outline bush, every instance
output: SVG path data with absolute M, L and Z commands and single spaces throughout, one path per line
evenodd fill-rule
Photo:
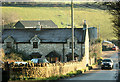
M 47 80 L 57 80 L 61 77 L 57 76 L 53 76 L 46 79 Z
M 18 51 L 14 49 L 11 49 L 10 52 L 11 53 L 19 54 L 23 61 L 24 60 L 25 61 L 29 59 L 26 55 L 28 55 L 23 51 Z
M 102 60 L 102 58 L 99 58 L 97 61 L 99 66 L 100 64 L 101 66 Z
M 7 62 L 8 60 L 9 63 L 15 61 L 23 61 L 21 55 L 19 54 L 13 53 L 9 53 L 11 54 L 7 54 L 3 59 L 5 59 L 3 60 Z
M 11 49 L 9 53 L 6 54 L 3 58 L 4 62 L 7 62 L 8 60 L 9 63 L 17 61 L 25 61 L 29 59 L 26 55 L 25 52 L 21 51 L 19 51 L 19 52 L 13 49 Z
M 100 43 L 103 41 L 99 38 L 95 40 L 95 44 Z
M 68 73 L 65 75 L 68 75 L 70 78 L 73 74 L 73 72 Z
M 97 65 L 99 63 L 97 62 L 95 63 L 91 64 L 93 65 Z
M 64 79 L 65 77 L 65 75 L 60 75 L 60 79 Z
M 82 71 L 81 70 L 77 70 L 77 74 L 82 74 Z
M 88 69 L 91 70 L 92 68 L 92 66 L 88 66 Z

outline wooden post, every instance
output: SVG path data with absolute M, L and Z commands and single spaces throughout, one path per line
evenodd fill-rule
M 72 34 L 72 58 L 74 62 L 74 26 L 73 21 L 74 23 L 73 16 L 73 0 L 71 0 L 71 22 Z

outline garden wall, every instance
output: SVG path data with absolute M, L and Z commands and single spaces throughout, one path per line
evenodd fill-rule
M 18 78 L 27 78 L 25 77 L 29 78 L 33 78 L 44 77 L 42 78 L 49 77 L 59 75 L 64 75 L 72 71 L 74 71 L 82 69 L 86 69 L 85 61 L 86 63 L 85 55 L 83 59 L 81 62 L 76 61 L 72 62 L 61 63 L 61 62 L 50 64 L 52 63 L 46 64 L 47 63 L 43 64 L 37 64 L 29 63 L 25 65 L 15 65 L 14 62 L 11 66 L 10 64 L 10 77 L 11 79 Z

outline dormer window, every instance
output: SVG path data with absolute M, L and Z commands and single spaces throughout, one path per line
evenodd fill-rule
M 8 48 L 12 48 L 12 46 L 11 42 L 6 42 L 6 47 Z
M 13 48 L 14 47 L 14 43 L 15 41 L 13 37 L 12 36 L 8 36 L 5 40 L 4 38 L 4 41 L 6 48 Z
M 38 42 L 33 42 L 33 48 L 38 48 Z
M 36 34 L 30 41 L 32 46 L 34 47 L 32 48 L 38 48 L 38 47 L 40 44 L 40 40 Z

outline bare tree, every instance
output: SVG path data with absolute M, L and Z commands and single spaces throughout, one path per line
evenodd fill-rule
M 1 24 L 5 25 L 6 28 L 12 28 L 15 22 L 18 21 L 19 17 L 17 13 L 15 12 L 5 12 L 3 13 L 2 14 L 2 20 L 5 21 Z
M 118 2 L 112 2 L 104 3 L 104 5 L 106 5 L 108 7 L 109 11 L 114 17 L 113 21 L 112 21 L 114 24 L 114 34 L 115 32 L 117 39 L 118 37 L 118 44 L 120 48 L 120 1 L 116 1 Z

